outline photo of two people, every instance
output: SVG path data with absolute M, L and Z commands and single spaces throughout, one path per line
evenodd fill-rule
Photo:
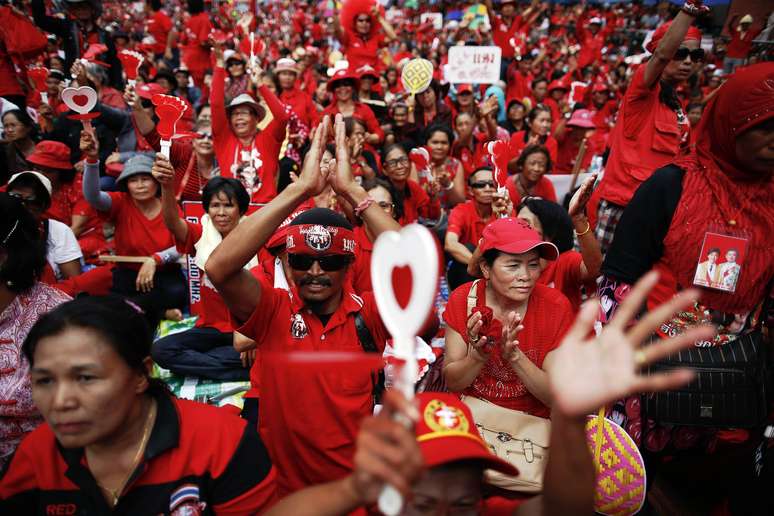
M 694 285 L 730 292 L 734 293 L 743 262 L 746 243 L 746 239 L 715 233 L 707 233 L 698 262 L 694 279 Z

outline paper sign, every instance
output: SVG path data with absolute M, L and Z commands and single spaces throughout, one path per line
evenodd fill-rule
M 428 21 L 432 21 L 433 28 L 440 31 L 443 27 L 443 14 L 436 12 L 422 13 L 419 20 L 422 25 Z
M 450 83 L 463 83 L 492 84 L 498 82 L 500 78 L 501 54 L 501 49 L 496 46 L 452 46 L 449 51 L 448 65 L 444 68 L 445 80 Z

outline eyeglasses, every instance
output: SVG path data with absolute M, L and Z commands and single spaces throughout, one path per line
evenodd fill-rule
M 492 181 L 478 181 L 470 184 L 471 188 L 476 189 L 482 189 L 487 187 L 494 188 L 496 187 L 496 184 Z
M 393 203 L 389 203 L 385 201 L 381 201 L 376 204 L 381 208 L 381 209 L 387 211 L 391 211 L 395 208 Z
M 300 271 L 308 271 L 316 261 L 322 270 L 327 272 L 338 271 L 346 267 L 351 261 L 349 255 L 329 255 L 319 256 L 299 254 L 294 254 L 288 253 L 288 262 L 291 268 Z
M 409 161 L 408 157 L 404 156 L 402 156 L 402 157 L 385 161 L 384 163 L 387 168 L 394 168 L 400 165 L 406 165 L 410 162 Z
M 691 50 L 685 47 L 680 47 L 675 53 L 672 59 L 675 61 L 682 61 L 686 59 L 686 57 L 690 56 L 692 62 L 703 62 L 705 58 L 705 52 L 703 48 L 695 49 Z
M 35 197 L 36 196 L 25 197 L 21 194 L 16 192 L 8 192 L 8 196 L 12 197 L 18 200 L 26 207 L 42 208 L 44 204 L 42 200 Z

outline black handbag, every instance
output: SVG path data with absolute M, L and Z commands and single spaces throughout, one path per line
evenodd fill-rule
M 694 426 L 748 428 L 760 426 L 766 420 L 772 391 L 770 354 L 760 331 L 754 331 L 724 345 L 713 347 L 693 347 L 670 356 L 650 366 L 649 373 L 666 372 L 673 369 L 684 368 L 694 371 L 696 376 L 692 382 L 676 390 L 642 395 L 642 406 L 647 417 L 661 423 Z

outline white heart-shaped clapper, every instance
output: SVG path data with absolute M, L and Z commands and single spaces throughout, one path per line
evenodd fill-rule
M 395 340 L 408 338 L 412 341 L 422 327 L 432 306 L 436 292 L 438 273 L 438 251 L 433 237 L 428 229 L 418 224 L 412 224 L 403 228 L 400 232 L 390 231 L 382 233 L 375 242 L 371 258 L 371 275 L 374 294 L 382 321 Z M 410 299 L 406 307 L 402 308 L 397 300 L 392 281 L 393 269 L 409 266 L 412 277 L 412 286 Z
M 93 88 L 86 86 L 82 86 L 80 87 L 69 87 L 64 89 L 61 94 L 62 100 L 68 108 L 81 115 L 89 113 L 96 105 L 98 98 L 97 92 Z

